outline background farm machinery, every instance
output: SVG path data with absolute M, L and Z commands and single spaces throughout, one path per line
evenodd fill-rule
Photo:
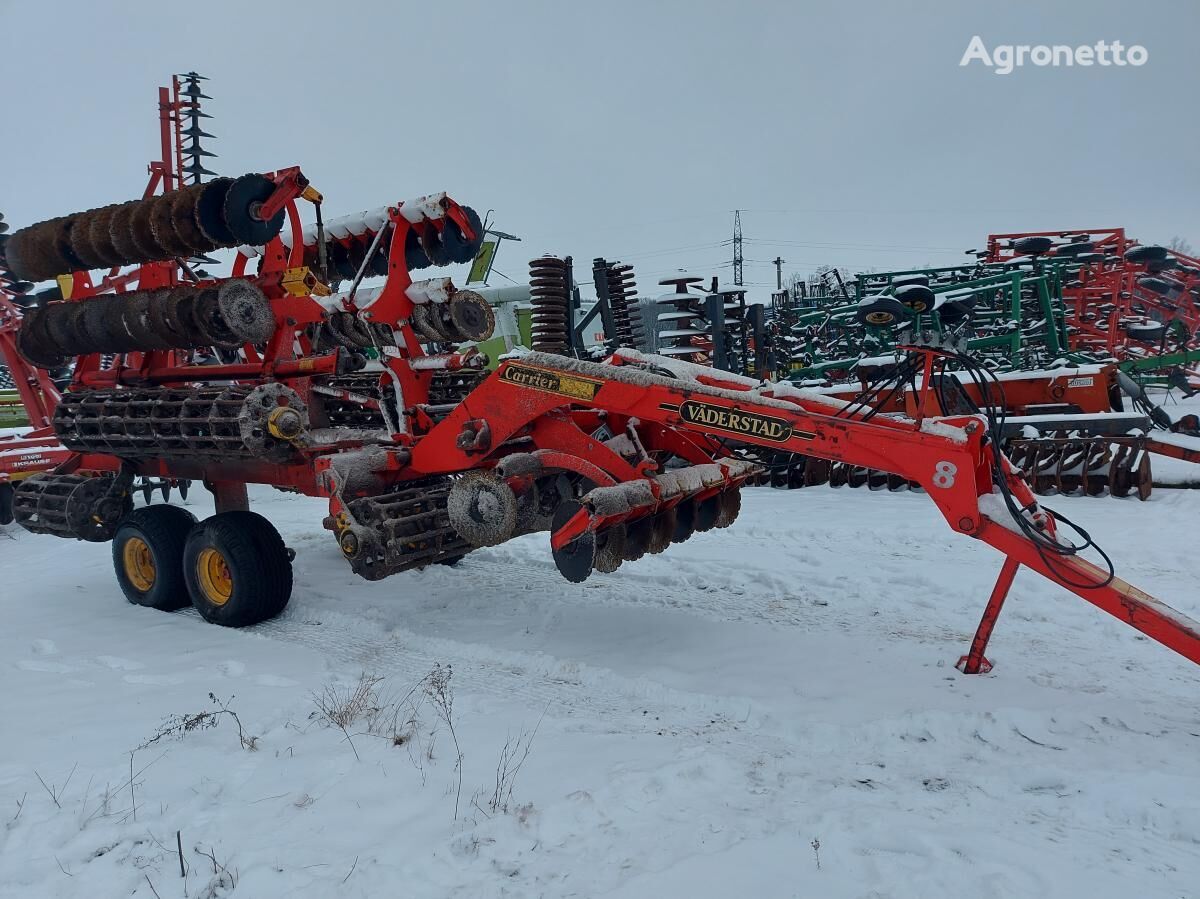
M 659 281 L 660 294 L 650 299 L 639 299 L 633 266 L 596 257 L 591 271 L 597 300 L 588 313 L 580 315 L 579 293 L 571 258 L 546 257 L 530 262 L 531 318 L 531 348 L 583 358 L 600 358 L 618 347 L 648 351 L 742 375 L 769 377 L 774 357 L 771 352 L 764 305 L 747 302 L 745 286 L 719 284 L 718 279 L 682 274 Z M 597 322 L 605 339 L 597 342 L 586 339 L 586 329 Z
M 895 347 L 916 332 L 949 338 L 1003 381 L 995 392 L 1008 414 L 1006 447 L 1039 492 L 1148 497 L 1151 475 L 1147 451 L 1189 461 L 1200 461 L 1200 447 L 1194 415 L 1175 421 L 1154 406 L 1144 388 L 1151 383 L 1192 394 L 1196 376 L 1189 370 L 1200 357 L 1198 298 L 1200 294 L 1200 264 L 1190 256 L 1128 241 L 1120 228 L 1089 231 L 992 235 L 973 263 L 959 266 L 863 274 L 836 290 L 776 295 L 772 323 L 778 346 L 790 355 L 793 380 L 834 385 L 833 393 L 850 396 L 896 371 Z M 905 485 L 868 472 L 828 472 L 821 463 L 776 459 L 775 484 L 797 486 L 826 482 L 900 489 Z M 891 402 L 898 411 L 916 387 L 911 383 L 889 385 Z M 1100 388 L 1082 403 L 1072 401 L 1093 385 Z M 1033 390 L 1036 403 L 1023 400 Z

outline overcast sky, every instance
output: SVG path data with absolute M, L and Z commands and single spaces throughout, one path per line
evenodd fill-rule
M 15 226 L 140 195 L 147 161 L 157 153 L 156 90 L 172 73 L 193 69 L 205 74 L 216 170 L 231 175 L 298 164 L 325 195 L 328 217 L 443 189 L 481 212 L 494 208 L 496 226 L 525 240 L 504 246 L 495 267 L 522 281 L 530 258 L 545 252 L 574 255 L 586 271 L 597 254 L 635 263 L 642 291 L 675 268 L 730 278 L 732 210 L 742 208 L 747 280 L 765 299 L 779 253 L 786 273 L 828 264 L 883 268 L 955 262 L 994 231 L 1122 226 L 1147 243 L 1179 235 L 1200 246 L 1200 123 L 1194 99 L 1200 80 L 1200 5 L 1193 2 L 818 2 L 349 2 L 0 2 L 0 75 L 3 121 L 0 209 Z M 1141 44 L 1150 56 L 1142 67 L 1039 68 L 1029 65 L 1006 76 L 958 62 L 975 34 L 990 48 L 1000 44 Z

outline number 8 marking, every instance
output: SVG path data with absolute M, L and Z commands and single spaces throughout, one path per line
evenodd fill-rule
M 935 472 L 932 480 L 934 485 L 940 488 L 949 488 L 954 486 L 957 470 L 957 466 L 951 462 L 945 461 L 940 461 L 935 466 Z

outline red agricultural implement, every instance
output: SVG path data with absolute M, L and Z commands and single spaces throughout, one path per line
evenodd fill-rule
M 325 223 L 319 193 L 297 167 L 185 186 L 165 140 L 157 195 L 32 225 L 3 241 L 0 268 L 27 281 L 69 276 L 65 298 L 28 311 L 16 336 L 21 356 L 43 370 L 74 358 L 73 377 L 52 416 L 53 431 L 71 455 L 52 471 L 23 479 L 14 494 L 14 516 L 28 531 L 112 544 L 116 576 L 129 601 L 169 611 L 191 603 L 208 621 L 231 626 L 251 625 L 280 613 L 292 590 L 291 552 L 271 523 L 248 509 L 247 483 L 263 484 L 328 499 L 325 523 L 353 571 L 370 581 L 436 563 L 453 564 L 473 549 L 548 530 L 554 564 L 568 580 L 578 582 L 737 519 L 742 486 L 761 470 L 743 449 L 757 446 L 885 472 L 925 488 L 951 529 L 999 549 L 1006 561 L 962 670 L 986 671 L 985 646 L 1018 566 L 1034 570 L 1187 657 L 1200 663 L 1200 625 L 1080 557 L 1091 541 L 1071 542 L 998 448 L 1001 433 L 987 414 L 936 414 L 934 388 L 954 350 L 909 342 L 905 358 L 923 383 L 911 417 L 878 415 L 878 404 L 840 401 L 784 383 L 760 382 L 666 357 L 618 349 L 599 362 L 540 351 L 503 359 L 493 373 L 470 344 L 488 338 L 495 323 L 486 301 L 442 278 L 414 281 L 414 270 L 472 259 L 483 236 L 474 211 L 439 193 Z M 163 505 L 131 510 L 130 492 L 135 476 L 202 480 L 215 497 L 216 514 L 199 523 L 183 508 Z M 565 323 L 552 311 L 571 302 L 567 268 L 547 258 L 534 263 L 543 341 Z M 229 277 L 202 276 L 184 261 L 188 256 L 239 247 Z M 315 225 L 302 222 L 301 203 L 313 205 Z M 384 278 L 380 287 L 361 286 L 368 274 Z
M 305 259 L 306 244 L 295 201 L 320 199 L 298 169 L 246 177 L 254 192 L 228 189 L 221 213 L 229 230 L 266 226 L 258 273 L 247 274 L 248 254 L 239 254 L 232 277 L 179 284 L 177 262 L 143 262 L 121 293 L 96 294 L 87 272 L 75 270 L 72 299 L 31 311 L 18 333 L 22 354 L 42 366 L 79 351 L 73 383 L 54 414 L 54 430 L 73 456 L 54 472 L 22 481 L 14 502 L 18 521 L 30 530 L 89 540 L 113 540 L 117 576 L 131 601 L 168 609 L 192 602 L 209 621 L 247 625 L 280 612 L 291 589 L 290 556 L 270 523 L 247 511 L 246 483 L 263 483 L 329 498 L 327 523 L 353 570 L 369 579 L 460 557 L 530 531 L 549 529 L 554 560 L 567 579 L 578 581 L 737 518 L 741 486 L 758 469 L 726 448 L 730 440 L 891 472 L 926 489 L 953 530 L 981 539 L 1006 555 L 1003 572 L 964 670 L 981 670 L 986 639 L 1017 566 L 1030 567 L 1195 661 L 1200 661 L 1200 633 L 1194 623 L 1080 558 L 1002 455 L 985 420 L 976 415 L 929 417 L 933 394 L 927 388 L 913 418 L 892 418 L 783 384 L 765 384 L 671 359 L 620 351 L 599 363 L 539 352 L 508 360 L 484 378 L 479 355 L 446 346 L 487 336 L 490 321 L 475 297 L 441 279 L 414 283 L 409 272 L 411 247 L 468 259 L 479 236 L 466 209 L 442 194 L 390 206 L 378 229 L 354 236 L 361 267 L 386 246 L 388 279 L 380 289 L 331 295 Z M 198 524 L 184 510 L 162 505 L 129 512 L 129 481 L 136 475 L 202 479 L 215 495 L 218 514 Z M 6 264 L 32 276 L 26 254 L 37 254 L 51 271 L 62 237 L 34 250 L 41 225 L 15 233 L 6 245 Z M 940 375 L 944 350 L 910 346 L 928 385 Z M 199 344 L 226 348 L 238 361 L 197 365 Z M 178 190 L 142 203 L 188 209 Z M 360 349 L 379 348 L 381 369 L 367 374 Z M 198 191 L 191 221 L 216 230 L 202 215 L 207 187 Z M 438 340 L 417 334 L 416 320 L 438 323 Z M 279 237 L 284 223 L 280 209 L 291 225 L 291 249 Z M 155 214 L 144 208 L 132 210 L 132 222 Z
M 1123 227 L 1062 232 L 1029 232 L 989 235 L 985 258 L 988 263 L 1009 263 L 1042 259 L 1069 262 L 1071 275 L 1062 285 L 1070 349 L 1123 360 L 1150 358 L 1197 347 L 1196 338 L 1200 323 L 1200 259 L 1159 246 L 1142 244 L 1127 238 Z
M 29 365 L 16 351 L 15 339 L 21 319 L 21 310 L 14 300 L 16 296 L 0 285 L 0 361 L 7 365 L 31 426 L 30 430 L 21 434 L 0 435 L 0 524 L 11 524 L 14 486 L 21 480 L 39 472 L 51 470 L 66 461 L 70 454 L 58 441 L 50 425 L 54 409 L 58 401 L 59 393 L 48 372 Z
M 986 383 L 978 383 L 963 371 L 945 373 L 933 382 L 927 398 L 920 386 L 920 373 L 912 370 L 910 384 L 898 383 L 893 391 L 879 391 L 875 385 L 897 372 L 901 364 L 895 357 L 859 362 L 860 384 L 818 388 L 822 395 L 849 403 L 874 390 L 873 408 L 879 412 L 917 416 L 923 402 L 926 414 L 945 415 L 975 414 L 987 409 L 1002 419 L 999 429 L 1003 450 L 1037 495 L 1135 496 L 1146 501 L 1152 490 L 1151 456 L 1158 455 L 1200 463 L 1200 423 L 1190 414 L 1173 423 L 1165 411 L 1155 406 L 1140 384 L 1112 363 L 1073 366 L 1041 371 L 1017 371 L 990 375 Z M 759 451 L 757 455 L 769 471 L 763 479 L 775 487 L 844 486 L 896 491 L 915 486 L 894 473 L 789 453 Z

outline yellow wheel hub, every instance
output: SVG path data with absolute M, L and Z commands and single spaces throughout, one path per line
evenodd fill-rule
M 889 312 L 878 311 L 868 313 L 865 317 L 868 323 L 879 325 L 891 323 L 895 318 L 893 314 Z
M 230 599 L 233 591 L 233 580 L 227 563 L 220 551 L 214 548 L 205 548 L 200 553 L 197 560 L 197 574 L 201 588 L 207 599 L 215 605 L 222 606 Z
M 138 537 L 131 537 L 125 544 L 122 551 L 122 561 L 125 574 L 135 589 L 142 593 L 147 593 L 152 589 L 156 578 L 156 570 L 153 555 L 148 544 L 142 539 Z

